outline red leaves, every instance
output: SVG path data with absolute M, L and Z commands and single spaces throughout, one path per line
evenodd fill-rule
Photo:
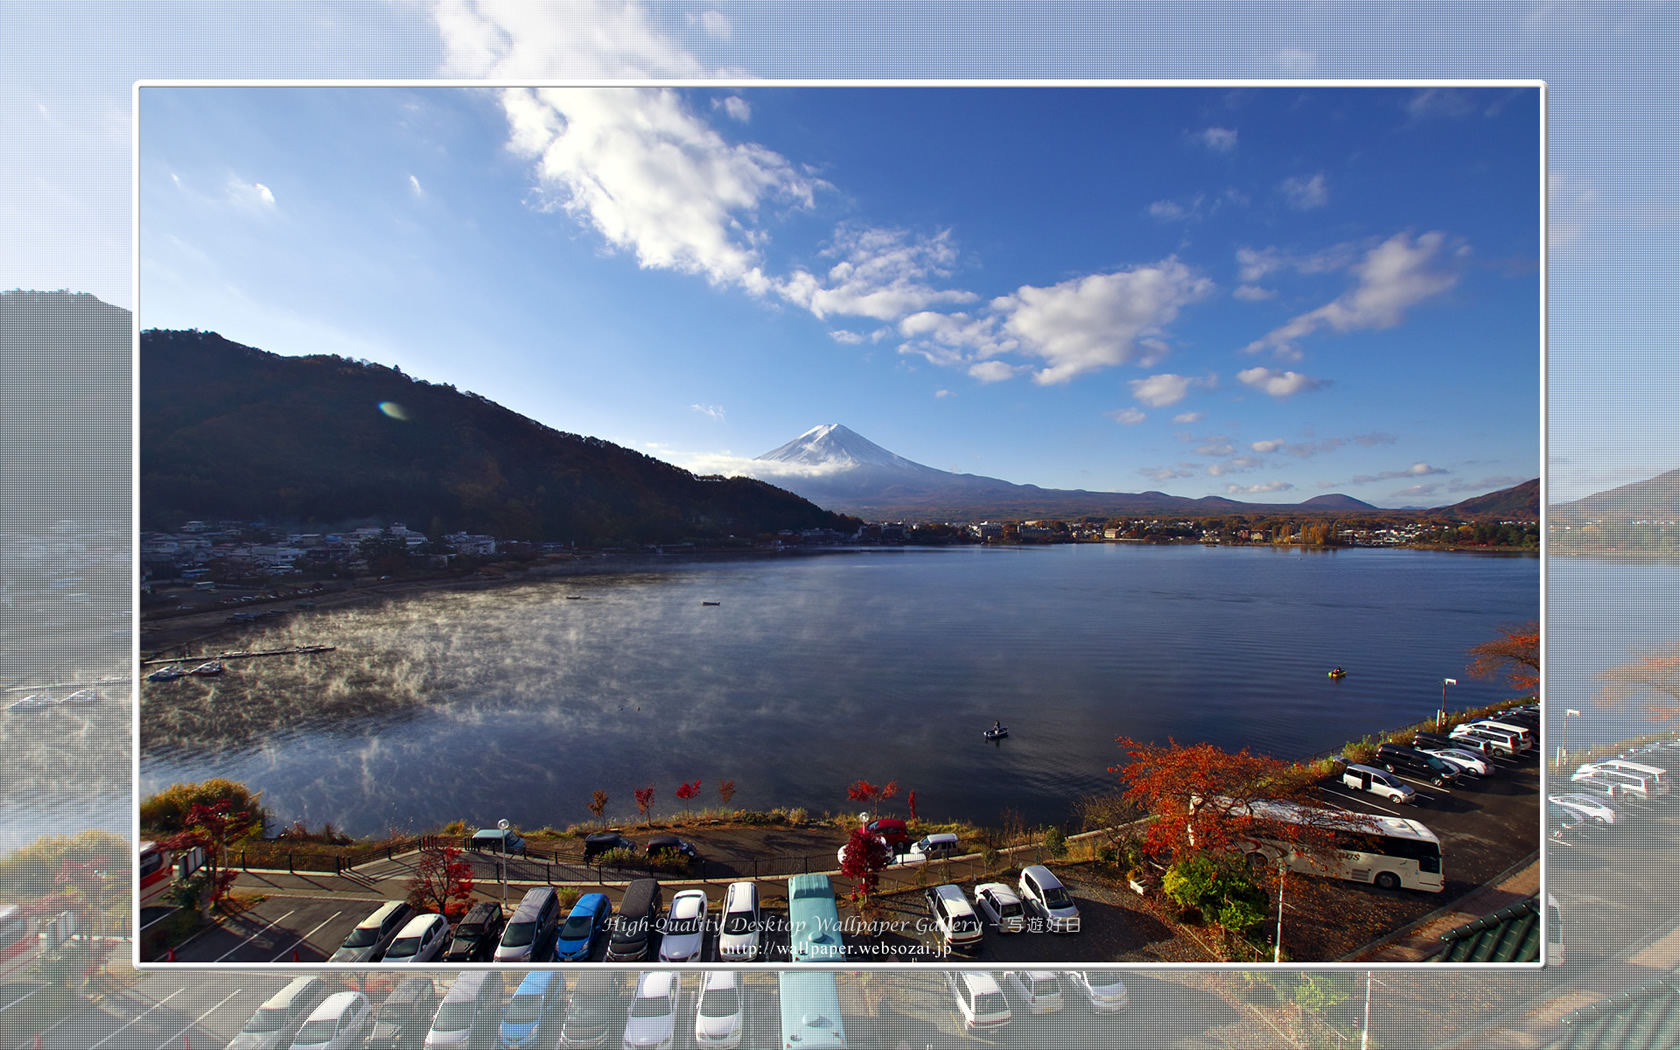
M 424 852 L 415 867 L 415 873 L 408 883 L 408 903 L 419 911 L 438 913 L 455 918 L 469 910 L 474 886 L 471 863 L 462 858 L 462 850 L 456 847 L 446 847 L 441 850 Z
M 1468 650 L 1473 659 L 1467 671 L 1471 676 L 1484 679 L 1497 677 L 1501 673 L 1507 674 L 1511 687 L 1525 695 L 1537 694 L 1539 685 L 1540 661 L 1539 628 L 1536 622 L 1531 621 L 1525 624 L 1501 626 L 1499 638 L 1473 646 Z
M 678 799 L 686 802 L 692 799 L 698 794 L 701 781 L 698 779 L 692 783 L 685 783 L 678 788 L 675 793 Z
M 644 817 L 648 814 L 654 795 L 655 789 L 651 786 L 634 790 L 634 796 L 639 811 Z
M 1262 799 L 1303 800 L 1305 784 L 1300 773 L 1286 762 L 1244 750 L 1233 755 L 1206 743 L 1182 747 L 1170 739 L 1167 746 L 1144 744 L 1123 736 L 1116 741 L 1131 760 L 1127 765 L 1111 767 L 1125 788 L 1124 798 L 1158 816 L 1145 835 L 1144 846 L 1150 852 L 1191 850 L 1210 853 L 1231 852 L 1257 828 L 1259 821 L 1248 815 L 1242 804 Z M 1265 827 L 1266 838 L 1289 839 L 1294 835 L 1287 828 Z M 1189 811 L 1192 796 L 1203 801 L 1194 815 Z
M 885 842 L 860 828 L 854 830 L 844 848 L 840 860 L 840 873 L 853 880 L 855 897 L 866 898 L 874 893 L 877 887 L 879 871 L 886 867 L 891 857 L 889 849 Z
M 899 787 L 896 781 L 888 782 L 884 787 L 859 779 L 848 790 L 848 799 L 866 803 L 870 806 L 871 816 L 875 814 L 880 803 L 897 795 Z

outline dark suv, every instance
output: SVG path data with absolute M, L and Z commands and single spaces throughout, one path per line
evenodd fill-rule
M 482 901 L 473 905 L 456 926 L 450 943 L 443 960 L 447 962 L 490 962 L 505 923 L 500 904 L 493 901 Z
M 699 856 L 697 849 L 691 844 L 675 835 L 660 835 L 649 838 L 646 848 L 646 854 L 650 859 L 657 858 L 683 859 L 690 862 L 697 860 Z
M 1404 772 L 1429 781 L 1438 786 L 1445 786 L 1459 777 L 1459 768 L 1437 757 L 1404 745 L 1384 744 L 1378 748 L 1375 763 L 1392 772 Z
M 615 832 L 602 832 L 589 835 L 584 839 L 584 861 L 588 862 L 597 856 L 615 849 L 622 849 L 634 852 L 637 848 L 634 842 Z

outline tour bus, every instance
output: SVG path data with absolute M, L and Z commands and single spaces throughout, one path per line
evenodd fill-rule
M 207 862 L 204 848 L 195 846 L 180 852 L 174 852 L 155 842 L 141 842 L 138 872 L 140 907 L 169 906 L 165 894 L 177 879 L 184 879 L 199 870 Z
M 1415 820 L 1311 807 L 1279 800 L 1258 800 L 1233 807 L 1233 813 L 1244 809 L 1256 819 L 1310 826 L 1331 831 L 1338 857 L 1328 865 L 1289 849 L 1288 857 L 1291 870 L 1306 874 L 1328 875 L 1352 881 L 1371 883 L 1388 890 L 1402 888 L 1439 893 L 1445 888 L 1440 840 L 1429 828 Z M 1274 864 L 1286 850 L 1281 843 L 1249 838 L 1240 846 L 1244 852 Z M 1192 813 L 1201 801 L 1193 797 L 1191 803 Z
M 842 962 L 845 958 L 835 895 L 828 876 L 819 874 L 806 874 L 789 877 L 788 894 L 790 934 L 790 956 L 792 962 Z
M 14 904 L 0 905 L 0 981 L 29 970 L 39 962 L 42 953 L 60 945 L 74 933 L 75 913 L 66 911 L 49 918 Z
M 832 971 L 784 970 L 778 974 L 781 1025 L 781 1047 L 785 1050 L 842 1050 L 846 1045 L 835 975 Z

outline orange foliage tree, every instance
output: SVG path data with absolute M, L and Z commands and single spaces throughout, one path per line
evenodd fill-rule
M 1501 626 L 1498 638 L 1472 646 L 1468 651 L 1473 658 L 1467 672 L 1473 677 L 1491 679 L 1505 673 L 1513 689 L 1524 695 L 1538 694 L 1540 675 L 1540 643 L 1538 622 Z
M 1640 700 L 1646 701 L 1648 714 L 1652 721 L 1668 722 L 1680 719 L 1680 641 L 1650 651 L 1631 662 L 1600 672 L 1599 677 L 1604 682 L 1599 699 L 1613 705 L 1624 705 Z
M 1332 848 L 1330 831 L 1311 820 L 1295 823 L 1270 818 L 1250 805 L 1268 799 L 1310 806 L 1309 814 L 1322 811 L 1328 821 L 1334 812 L 1312 797 L 1312 774 L 1278 759 L 1252 753 L 1246 748 L 1234 755 L 1205 742 L 1184 747 L 1171 740 L 1164 747 L 1123 737 L 1116 742 L 1131 761 L 1112 768 L 1125 788 L 1123 799 L 1154 815 L 1142 842 L 1146 851 L 1157 854 L 1170 852 L 1179 857 L 1198 852 L 1215 855 L 1245 851 L 1250 840 L 1268 840 L 1308 855 L 1322 855 Z

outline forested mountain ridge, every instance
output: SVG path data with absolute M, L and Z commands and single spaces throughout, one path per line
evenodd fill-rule
M 605 440 L 556 431 L 472 393 L 411 378 L 395 368 L 328 355 L 285 357 L 242 345 L 211 332 L 148 330 L 140 338 L 140 484 L 142 528 L 171 529 L 192 518 L 264 519 L 320 529 L 397 520 L 434 536 L 453 531 L 480 532 L 508 539 L 601 545 L 711 540 L 791 529 L 855 527 L 854 523 L 769 484 L 748 479 L 711 480 Z

